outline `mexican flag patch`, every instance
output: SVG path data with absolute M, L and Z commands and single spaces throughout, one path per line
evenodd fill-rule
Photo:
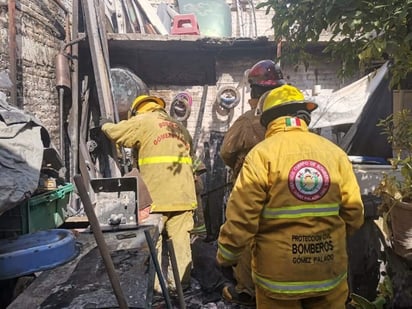
M 285 119 L 286 123 L 286 126 L 301 126 L 301 120 L 298 118 L 287 118 Z

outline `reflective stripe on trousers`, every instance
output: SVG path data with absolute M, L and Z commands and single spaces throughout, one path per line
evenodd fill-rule
M 241 252 L 237 253 L 234 253 L 219 243 L 218 242 L 218 247 L 220 251 L 221 256 L 222 255 L 225 260 L 232 261 L 237 260 L 238 258 L 241 254 Z
M 318 292 L 327 291 L 331 290 L 339 285 L 342 280 L 346 279 L 347 275 L 346 272 L 336 277 L 331 279 L 319 281 L 288 282 L 280 282 L 274 281 L 261 277 L 254 273 L 254 276 L 256 284 L 267 290 L 268 290 L 274 293 L 289 294 L 299 294 L 313 292 Z

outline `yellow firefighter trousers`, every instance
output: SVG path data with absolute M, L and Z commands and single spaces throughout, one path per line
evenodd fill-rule
M 238 293 L 243 292 L 248 294 L 253 297 L 255 296 L 255 286 L 252 278 L 251 267 L 251 247 L 247 246 L 243 251 L 237 265 L 233 269 L 234 277 L 237 281 L 236 288 L 235 288 Z
M 192 259 L 190 237 L 190 232 L 194 226 L 193 213 L 192 209 L 187 211 L 167 212 L 162 213 L 162 221 L 164 229 L 167 234 L 168 238 L 172 240 L 177 262 L 178 270 L 181 283 L 183 288 L 190 286 L 190 275 L 192 264 Z M 167 285 L 172 289 L 177 289 L 174 283 L 174 279 L 167 253 L 163 252 L 162 247 L 167 248 L 164 243 L 163 236 L 160 235 L 156 245 L 158 256 L 158 260 L 161 266 Z M 161 292 L 160 284 L 156 275 L 156 277 L 154 288 L 156 292 Z
M 258 287 L 256 287 L 256 294 L 257 308 L 260 309 L 305 309 L 344 309 L 346 308 L 345 304 L 348 298 L 348 285 L 346 280 L 343 280 L 339 285 L 328 294 L 323 296 L 307 298 L 305 299 L 290 300 L 284 299 L 277 299 L 271 298 L 266 295 L 265 291 Z

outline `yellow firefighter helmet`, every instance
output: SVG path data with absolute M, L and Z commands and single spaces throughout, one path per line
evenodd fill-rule
M 131 105 L 129 113 L 129 118 L 136 115 L 143 107 L 143 106 L 147 104 L 144 103 L 155 103 L 161 107 L 161 108 L 165 108 L 167 106 L 166 105 L 165 101 L 161 98 L 154 96 L 145 95 L 141 95 L 137 97 L 136 97 L 132 104 Z
M 309 114 L 318 107 L 317 103 L 311 101 L 305 100 L 303 93 L 296 87 L 289 85 L 284 85 L 266 92 L 262 96 L 259 100 L 258 109 L 257 113 L 261 114 L 261 122 L 265 127 L 274 119 L 282 116 L 293 115 L 299 111 L 303 111 Z

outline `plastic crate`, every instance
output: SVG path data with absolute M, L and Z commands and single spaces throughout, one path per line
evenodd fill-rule
M 30 233 L 41 230 L 52 229 L 60 226 L 65 222 L 67 210 L 67 205 L 74 188 L 73 184 L 68 183 L 52 191 L 43 193 L 32 197 L 24 203 L 11 209 L 0 216 L 0 238 L 3 238 Z

